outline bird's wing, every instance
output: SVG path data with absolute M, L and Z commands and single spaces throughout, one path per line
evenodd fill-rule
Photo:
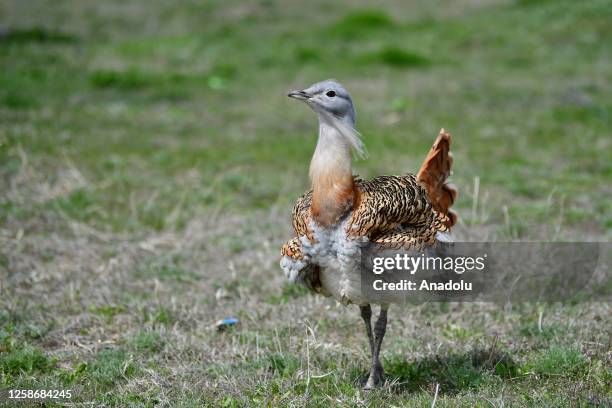
M 433 243 L 437 231 L 443 232 L 448 230 L 447 226 L 449 219 L 445 214 L 435 209 L 422 185 L 417 181 L 414 175 L 409 174 L 402 176 L 382 176 L 366 181 L 356 178 L 355 182 L 358 194 L 354 209 L 347 225 L 347 235 L 356 238 L 366 237 L 372 242 L 384 242 L 389 243 L 393 241 L 404 242 L 411 240 L 421 243 Z M 295 233 L 299 237 L 306 237 L 310 242 L 314 240 L 311 224 L 311 212 L 312 190 L 299 197 L 294 206 L 292 213 L 292 222 Z
M 370 242 L 414 242 L 420 244 L 432 244 L 435 240 L 436 231 L 444 232 L 448 230 L 447 224 L 449 220 L 445 214 L 435 209 L 428 197 L 427 193 L 413 174 L 401 176 L 381 176 L 368 181 L 356 180 L 356 185 L 359 193 L 357 202 L 347 227 L 347 235 L 355 237 L 368 237 Z

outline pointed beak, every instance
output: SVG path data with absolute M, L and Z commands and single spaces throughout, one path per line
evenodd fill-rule
M 287 96 L 291 98 L 297 99 L 300 100 L 307 100 L 311 98 L 313 96 L 308 93 L 302 90 L 301 91 L 295 90 L 291 90 L 293 91 L 288 92 Z

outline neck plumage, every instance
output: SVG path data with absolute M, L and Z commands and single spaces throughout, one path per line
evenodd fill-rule
M 319 136 L 316 148 L 310 164 L 310 175 L 313 192 L 311 210 L 312 215 L 315 221 L 324 226 L 329 226 L 334 224 L 346 213 L 352 209 L 355 202 L 357 193 L 352 172 L 351 161 L 351 140 L 346 137 L 341 130 L 347 131 L 346 124 L 335 124 L 328 119 L 324 120 L 320 119 Z M 354 131 L 351 125 L 349 130 Z

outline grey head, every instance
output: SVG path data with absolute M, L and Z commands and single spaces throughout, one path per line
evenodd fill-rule
M 334 118 L 353 127 L 355 126 L 355 112 L 351 98 L 346 89 L 340 84 L 334 80 L 329 79 L 324 81 L 318 82 L 303 90 L 294 90 L 289 92 L 287 96 L 306 102 L 318 115 L 320 120 L 328 120 Z

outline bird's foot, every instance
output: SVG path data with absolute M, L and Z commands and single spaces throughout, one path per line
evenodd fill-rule
M 382 365 L 377 365 L 372 367 L 368 379 L 364 388 L 364 390 L 372 390 L 381 385 L 384 381 L 384 371 Z

